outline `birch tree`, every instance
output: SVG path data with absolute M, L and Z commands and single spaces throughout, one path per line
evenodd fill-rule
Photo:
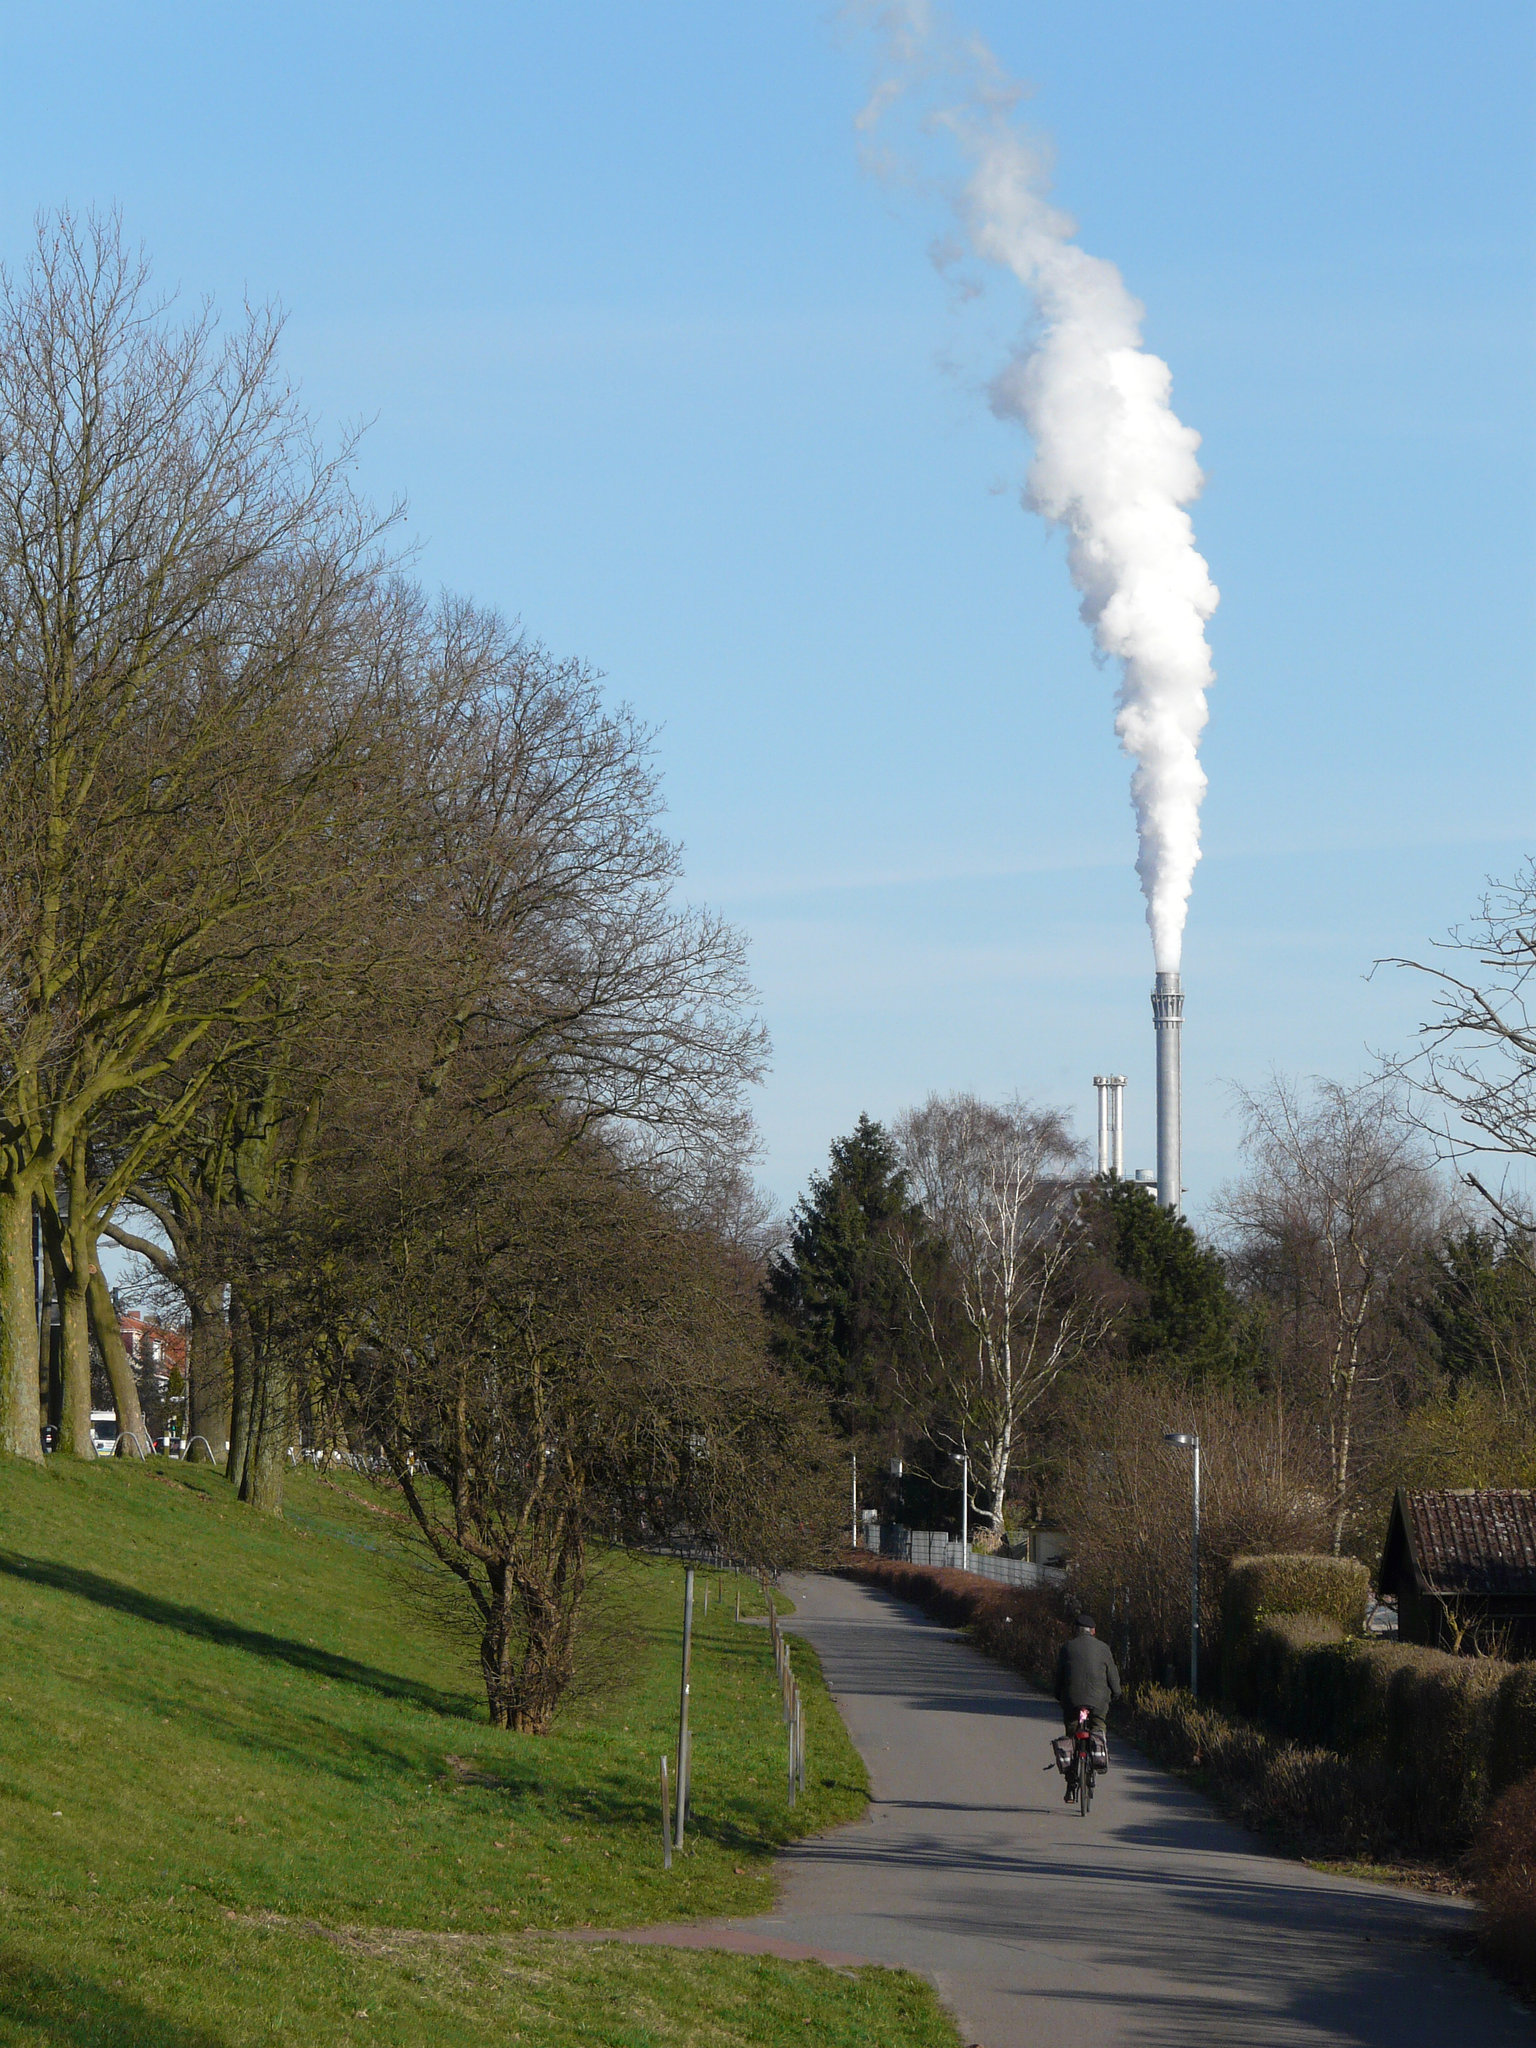
M 1090 1292 L 1073 1284 L 1083 1233 L 1078 1207 L 1084 1160 L 1061 1115 L 1016 1101 L 995 1106 L 958 1094 L 930 1099 L 895 1122 L 894 1137 L 908 1192 L 921 1212 L 921 1224 L 902 1221 L 892 1229 L 891 1250 L 905 1284 L 906 1307 L 922 1362 L 922 1386 L 908 1386 L 915 1404 L 930 1415 L 929 1432 L 941 1447 L 968 1458 L 986 1499 L 980 1513 L 995 1532 L 1003 1531 L 1006 1492 L 1028 1418 L 1061 1374 L 1084 1357 L 1105 1334 L 1108 1315 Z

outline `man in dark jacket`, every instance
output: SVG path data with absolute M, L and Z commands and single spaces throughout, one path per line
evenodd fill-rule
M 1079 1710 L 1089 1709 L 1091 1733 L 1103 1735 L 1106 1729 L 1106 1716 L 1111 1702 L 1120 1696 L 1122 1688 L 1119 1673 L 1108 1647 L 1096 1638 L 1094 1619 L 1086 1614 L 1078 1615 L 1075 1635 L 1062 1645 L 1058 1656 L 1055 1691 L 1063 1709 L 1065 1729 L 1069 1736 L 1076 1733 Z M 1075 1760 L 1067 1774 L 1064 1797 L 1069 1803 L 1077 1794 L 1077 1768 Z
M 1103 1734 L 1110 1703 L 1121 1696 L 1121 1679 L 1109 1648 L 1096 1637 L 1094 1618 L 1085 1614 L 1078 1615 L 1075 1635 L 1062 1645 L 1058 1658 L 1055 1691 L 1063 1709 L 1066 1732 L 1075 1732 L 1078 1709 L 1089 1708 L 1091 1732 Z

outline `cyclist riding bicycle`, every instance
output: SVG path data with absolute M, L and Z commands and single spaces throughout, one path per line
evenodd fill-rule
M 1092 1734 L 1104 1736 L 1109 1707 L 1123 1692 L 1120 1676 L 1109 1647 L 1096 1637 L 1094 1619 L 1086 1614 L 1078 1615 L 1075 1635 L 1062 1645 L 1057 1662 L 1055 1694 L 1063 1709 L 1066 1733 L 1075 1734 L 1080 1710 L 1087 1708 L 1090 1715 L 1089 1727 Z M 1075 1769 L 1067 1777 L 1065 1798 L 1069 1803 L 1077 1793 Z

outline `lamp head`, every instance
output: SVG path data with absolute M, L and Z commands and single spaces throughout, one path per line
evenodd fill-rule
M 1163 1440 L 1170 1444 L 1185 1448 L 1193 1448 L 1198 1446 L 1198 1436 L 1192 1433 L 1164 1432 Z

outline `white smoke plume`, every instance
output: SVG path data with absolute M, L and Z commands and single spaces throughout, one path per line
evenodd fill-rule
M 940 32 L 927 5 L 909 3 L 862 11 L 883 33 L 887 64 L 860 122 L 867 134 L 900 102 L 918 93 L 927 109 L 925 127 L 954 136 L 970 163 L 969 175 L 956 204 L 974 254 L 1011 272 L 1033 301 L 1035 325 L 990 387 L 994 411 L 1023 425 L 1034 445 L 1023 502 L 1067 534 L 1070 570 L 1097 647 L 1123 666 L 1115 731 L 1136 765 L 1130 786 L 1140 840 L 1137 864 L 1159 971 L 1176 970 L 1199 843 L 1199 808 L 1207 783 L 1197 755 L 1213 670 L 1203 628 L 1219 601 L 1185 509 L 1200 492 L 1199 438 L 1170 408 L 1170 368 L 1141 345 L 1142 309 L 1113 264 L 1078 247 L 1075 224 L 1048 201 L 1047 151 L 1016 118 L 1019 95 L 985 45 Z

